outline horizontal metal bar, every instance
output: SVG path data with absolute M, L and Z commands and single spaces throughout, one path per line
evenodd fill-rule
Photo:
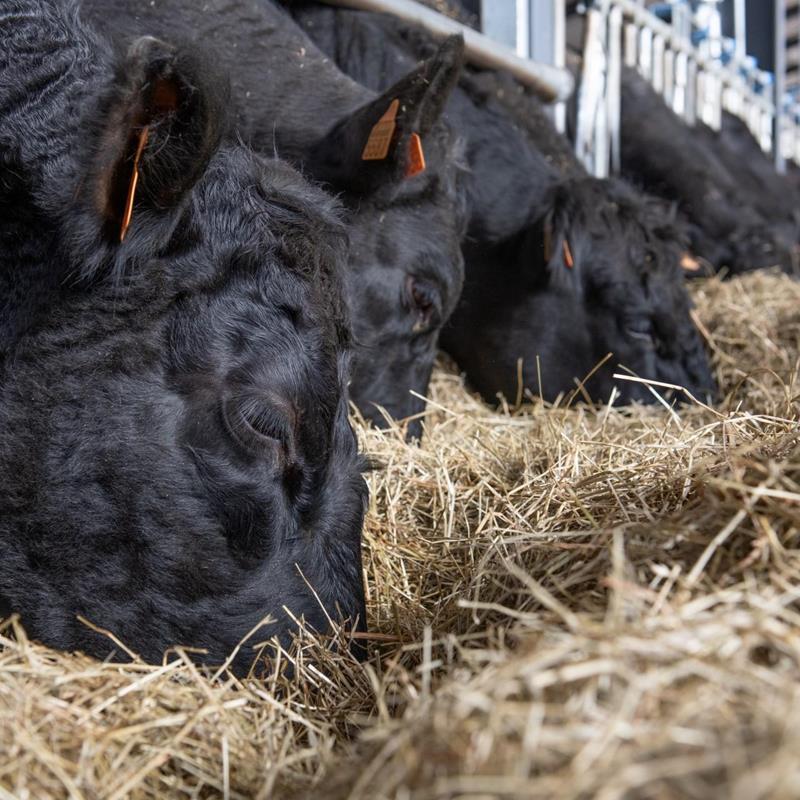
M 575 84 L 572 75 L 565 69 L 528 60 L 520 57 L 508 48 L 462 24 L 431 9 L 413 0 L 322 0 L 329 5 L 390 14 L 409 23 L 420 25 L 432 33 L 441 36 L 461 33 L 464 37 L 468 61 L 482 67 L 507 70 L 521 82 L 532 87 L 546 101 L 566 100 L 572 93 Z

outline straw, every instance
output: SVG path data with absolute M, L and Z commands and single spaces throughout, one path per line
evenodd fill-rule
M 800 285 L 780 275 L 760 273 L 725 283 L 713 279 L 693 285 L 697 313 L 710 344 L 724 400 L 712 408 L 690 403 L 669 413 L 661 407 L 549 406 L 537 401 L 496 413 L 479 401 L 444 360 L 435 373 L 422 446 L 406 445 L 399 427 L 382 432 L 358 425 L 363 449 L 381 467 L 369 474 L 371 497 L 364 537 L 371 656 L 364 666 L 309 635 L 280 657 L 296 664 L 295 679 L 238 680 L 225 671 L 204 673 L 182 652 L 169 653 L 163 665 L 99 663 L 81 655 L 58 653 L 28 640 L 16 619 L 0 624 L 0 797 L 163 798 L 590 798 L 791 798 L 800 796 L 800 431 Z

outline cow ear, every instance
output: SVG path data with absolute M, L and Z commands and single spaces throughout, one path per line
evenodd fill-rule
M 347 192 L 363 194 L 414 176 L 425 169 L 425 139 L 442 114 L 447 100 L 458 79 L 464 60 L 464 42 L 460 34 L 446 39 L 432 56 L 380 96 L 335 125 L 318 144 L 308 167 L 315 178 Z
M 206 169 L 222 138 L 228 87 L 212 76 L 194 55 L 148 36 L 134 41 L 112 81 L 97 101 L 80 133 L 79 154 L 75 164 L 77 187 L 64 234 L 71 242 L 71 252 L 81 277 L 89 277 L 137 238 L 140 251 L 145 239 L 150 253 L 161 248 L 169 238 L 187 196 Z
M 579 271 L 574 247 L 569 234 L 570 222 L 568 210 L 561 203 L 556 203 L 546 214 L 541 222 L 540 239 L 544 268 L 551 286 L 575 291 L 580 289 Z

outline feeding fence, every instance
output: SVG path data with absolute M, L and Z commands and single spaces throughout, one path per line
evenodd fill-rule
M 773 155 L 779 170 L 786 159 L 800 164 L 800 108 L 785 91 L 785 34 L 786 6 L 782 0 L 775 0 L 775 73 L 759 69 L 756 60 L 745 52 L 744 2 L 735 3 L 737 37 L 723 38 L 720 14 L 716 2 L 690 4 L 687 0 L 677 0 L 648 7 L 636 0 L 600 0 L 586 8 L 586 30 L 575 138 L 577 154 L 594 175 L 601 177 L 620 170 L 621 77 L 623 65 L 637 70 L 663 98 L 664 102 L 692 126 L 699 122 L 719 131 L 725 111 L 743 120 L 764 151 Z

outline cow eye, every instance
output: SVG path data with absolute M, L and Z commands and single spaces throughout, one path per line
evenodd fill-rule
M 286 421 L 281 413 L 263 398 L 252 395 L 245 394 L 226 398 L 222 405 L 222 415 L 226 429 L 235 442 L 247 451 L 257 455 L 280 447 L 285 443 L 288 431 Z
M 439 315 L 441 302 L 439 290 L 433 283 L 425 279 L 412 276 L 408 276 L 406 288 L 408 304 L 411 310 L 416 316 L 413 329 L 415 333 L 421 333 L 430 329 L 434 324 Z
M 654 345 L 654 332 L 652 324 L 650 320 L 646 318 L 628 319 L 625 324 L 625 332 L 633 339 L 650 345 Z

